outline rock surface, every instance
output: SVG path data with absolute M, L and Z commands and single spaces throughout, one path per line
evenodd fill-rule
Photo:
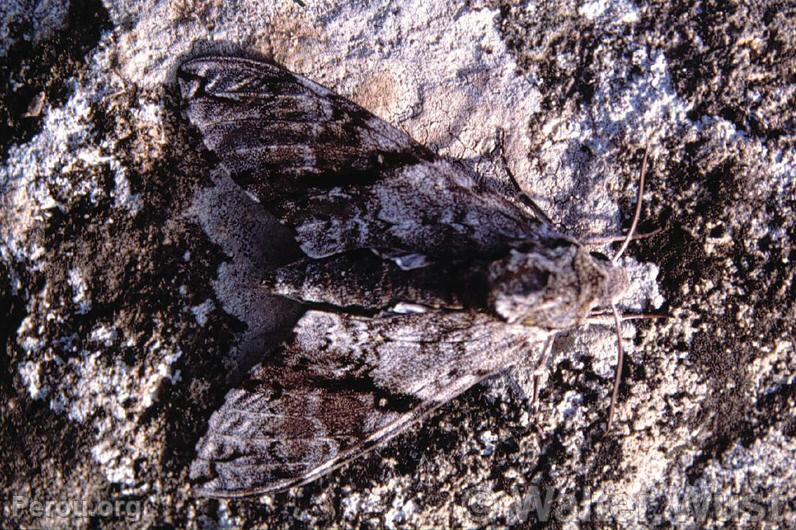
M 2 526 L 269 528 L 317 526 L 411 528 L 570 524 L 796 526 L 796 374 L 793 244 L 796 233 L 796 7 L 784 1 L 721 5 L 714 2 L 513 2 L 505 0 L 445 3 L 387 0 L 366 4 L 308 0 L 272 2 L 157 1 L 53 2 L 5 2 L 0 10 L 0 347 Z M 526 366 L 477 386 L 389 445 L 308 486 L 257 499 L 220 501 L 193 496 L 187 476 L 195 445 L 228 388 L 289 328 L 299 309 L 257 291 L 262 269 L 297 251 L 265 211 L 256 225 L 240 226 L 237 211 L 260 208 L 217 169 L 180 113 L 174 74 L 178 62 L 197 53 L 238 51 L 261 54 L 345 95 L 439 152 L 472 165 L 487 176 L 506 179 L 497 144 L 523 186 L 557 222 L 576 235 L 613 233 L 630 221 L 644 146 L 649 142 L 654 160 L 644 204 L 644 229 L 663 231 L 632 246 L 624 263 L 633 273 L 633 288 L 624 305 L 629 310 L 661 308 L 674 318 L 625 326 L 626 358 L 617 421 L 612 433 L 604 433 L 616 346 L 612 331 L 595 326 L 558 339 L 538 404 L 530 406 L 531 372 Z

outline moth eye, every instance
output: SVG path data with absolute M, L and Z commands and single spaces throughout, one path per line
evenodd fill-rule
M 599 252 L 593 251 L 589 254 L 594 258 L 601 261 L 610 262 L 610 259 L 604 254 Z

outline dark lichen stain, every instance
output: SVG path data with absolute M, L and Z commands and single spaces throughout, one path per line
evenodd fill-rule
M 173 383 L 164 380 L 155 401 L 135 428 L 157 434 L 151 444 L 162 449 L 161 459 L 136 461 L 137 475 L 149 482 L 167 483 L 172 490 L 187 482 L 187 471 L 195 452 L 195 443 L 204 432 L 209 414 L 223 402 L 228 371 L 222 362 L 242 324 L 217 309 L 202 328 L 188 308 L 210 299 L 219 307 L 210 283 L 225 256 L 198 227 L 182 217 L 198 186 L 205 185 L 208 168 L 197 139 L 191 136 L 169 94 L 119 94 L 114 109 L 92 108 L 90 137 L 99 145 L 108 138 L 140 205 L 135 214 L 116 204 L 114 174 L 109 166 L 75 165 L 59 176 L 75 185 L 90 183 L 93 194 L 65 193 L 58 186 L 49 190 L 60 207 L 48 210 L 43 230 L 29 237 L 44 249 L 35 276 L 20 276 L 23 292 L 18 299 L 2 291 L 4 344 L 11 348 L 1 358 L 5 384 L 0 384 L 4 405 L 0 437 L 6 453 L 0 467 L 6 499 L 21 484 L 31 484 L 35 498 L 74 497 L 74 491 L 59 491 L 53 476 L 65 476 L 67 482 L 84 481 L 88 490 L 103 491 L 99 500 L 120 499 L 117 489 L 98 474 L 99 466 L 84 466 L 92 460 L 91 449 L 97 442 L 94 424 L 102 418 L 101 410 L 92 413 L 83 424 L 69 420 L 66 414 L 50 411 L 49 399 L 32 401 L 17 372 L 24 354 L 14 349 L 25 295 L 43 305 L 31 309 L 32 325 L 46 346 L 64 360 L 98 348 L 89 338 L 98 324 L 113 326 L 120 332 L 110 345 L 103 345 L 98 364 L 111 367 L 122 361 L 131 370 L 148 370 L 153 336 L 160 336 L 167 350 L 179 349 L 183 354 L 170 369 L 182 377 Z M 151 140 L 141 131 L 118 131 L 133 121 L 138 98 L 150 99 L 168 109 L 165 125 L 171 141 L 159 154 L 146 152 Z M 85 311 L 76 311 L 68 271 L 78 269 L 92 305 Z M 173 507 L 167 498 L 157 497 L 146 513 L 157 521 Z M 40 364 L 46 380 L 58 377 L 59 368 L 44 359 Z M 12 522 L 16 525 L 39 524 L 26 516 Z M 100 517 L 95 523 L 110 528 L 114 520 Z M 135 442 L 120 435 L 113 443 L 124 445 Z M 68 349 L 60 341 L 65 335 L 73 338 Z M 86 469 L 94 469 L 94 475 L 85 476 Z M 199 510 L 213 508 L 206 502 Z
M 3 498 L 11 500 L 15 494 L 25 498 L 35 498 L 38 492 L 47 492 L 49 498 L 62 476 L 66 475 L 80 462 L 90 457 L 87 447 L 93 436 L 91 428 L 69 420 L 65 415 L 53 412 L 47 401 L 31 399 L 18 374 L 16 332 L 26 314 L 23 292 L 14 292 L 9 282 L 11 275 L 5 264 L 0 263 L 0 445 L 4 453 L 0 463 L 0 489 Z M 41 276 L 36 273 L 21 272 L 19 278 L 24 290 L 41 286 Z M 30 524 L 23 511 L 23 519 L 7 517 L 3 526 L 13 527 L 20 524 Z
M 0 159 L 5 159 L 9 148 L 12 144 L 25 142 L 38 131 L 41 120 L 40 104 L 58 106 L 64 103 L 70 94 L 69 80 L 85 71 L 87 53 L 96 46 L 103 32 L 111 28 L 109 15 L 100 0 L 77 0 L 70 3 L 63 27 L 54 31 L 52 36 L 40 42 L 32 42 L 32 20 L 35 2 L 30 4 L 30 12 L 22 16 L 11 18 L 8 22 L 8 41 L 12 43 L 4 56 L 0 57 L 0 137 Z
M 10 272 L 4 262 L 0 262 L 0 374 L 4 374 L 0 379 L 0 389 L 7 391 L 11 384 L 12 378 L 5 376 L 9 369 L 9 351 L 14 348 L 13 340 L 17 330 L 25 315 L 24 301 L 21 294 L 16 292 L 12 286 Z
M 783 264 L 794 257 L 790 243 L 796 235 L 794 223 L 781 218 L 776 208 L 769 207 L 779 202 L 773 191 L 760 191 L 759 181 L 767 177 L 732 153 L 724 153 L 705 139 L 681 145 L 669 145 L 670 152 L 680 154 L 661 166 L 650 186 L 655 202 L 665 205 L 649 215 L 665 230 L 659 235 L 638 245 L 638 256 L 660 266 L 660 283 L 664 297 L 672 302 L 674 308 L 683 308 L 694 313 L 699 326 L 688 348 L 690 359 L 707 380 L 710 388 L 707 398 L 700 404 L 699 425 L 709 434 L 700 454 L 688 470 L 688 478 L 693 481 L 700 477 L 706 465 L 739 442 L 747 444 L 774 422 L 784 409 L 763 399 L 756 404 L 750 392 L 749 366 L 781 337 L 794 335 L 794 325 L 788 317 L 794 310 L 793 270 Z M 734 213 L 743 209 L 754 212 L 766 212 L 772 224 L 777 222 L 787 235 L 781 240 L 759 239 L 752 220 Z M 707 237 L 725 233 L 730 228 L 732 240 L 708 254 L 705 242 Z M 747 313 L 755 325 L 743 326 L 737 315 Z M 712 283 L 712 288 L 704 293 L 695 293 L 694 287 Z M 673 335 L 671 348 L 676 349 L 678 339 Z M 709 227 L 715 222 L 721 227 L 718 232 Z M 683 286 L 690 287 L 689 294 L 683 295 Z
M 796 25 L 796 5 L 788 0 L 777 0 L 762 2 L 726 2 L 717 0 L 691 1 L 684 2 L 657 2 L 652 4 L 639 29 L 659 34 L 667 44 L 665 52 L 677 93 L 691 104 L 690 118 L 697 119 L 705 115 L 721 116 L 749 134 L 770 139 L 791 135 L 796 131 L 796 47 L 793 42 Z
M 142 425 L 155 425 L 161 430 L 164 455 L 162 468 L 149 470 L 143 475 L 166 477 L 184 483 L 188 466 L 195 455 L 195 443 L 204 432 L 209 414 L 223 402 L 229 368 L 224 365 L 224 359 L 231 346 L 234 334 L 242 331 L 242 323 L 216 308 L 201 328 L 187 307 L 198 305 L 209 299 L 219 308 L 211 283 L 220 264 L 227 259 L 219 247 L 210 242 L 200 227 L 181 218 L 197 187 L 207 185 L 208 160 L 198 138 L 181 118 L 174 93 L 167 89 L 162 103 L 166 109 L 164 126 L 171 141 L 160 158 L 143 160 L 132 154 L 138 151 L 134 144 L 147 141 L 127 134 L 116 155 L 125 167 L 140 170 L 128 172 L 133 193 L 139 193 L 143 207 L 134 218 L 119 219 L 109 227 L 98 222 L 100 234 L 81 238 L 79 243 L 83 248 L 82 270 L 88 270 L 93 278 L 90 284 L 100 286 L 96 296 L 100 305 L 107 304 L 114 316 L 111 320 L 139 333 L 140 337 L 134 348 L 140 353 L 153 330 L 152 322 L 169 322 L 168 334 L 183 354 L 171 369 L 181 374 L 178 382 L 166 385 L 142 420 Z M 95 115 L 95 125 L 101 133 L 116 136 L 111 130 L 132 117 L 102 112 Z M 94 252 L 103 252 L 103 260 L 91 259 Z M 95 246 L 95 241 L 105 242 L 102 248 Z M 190 253 L 190 260 L 185 260 L 186 251 Z M 130 359 L 140 364 L 141 358 Z
M 530 120 L 530 128 L 534 129 L 544 121 L 545 114 L 551 111 L 559 111 L 567 106 L 576 105 L 589 105 L 595 93 L 595 78 L 598 74 L 599 65 L 594 64 L 598 47 L 603 44 L 595 33 L 595 24 L 578 13 L 578 5 L 574 2 L 544 1 L 535 5 L 532 12 L 524 3 L 492 2 L 499 8 L 501 18 L 500 29 L 509 51 L 513 53 L 520 69 L 539 89 L 542 97 L 540 107 Z

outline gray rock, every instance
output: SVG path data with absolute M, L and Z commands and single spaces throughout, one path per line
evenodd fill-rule
M 465 527 L 618 522 L 624 526 L 793 526 L 796 522 L 794 297 L 796 71 L 794 7 L 785 1 L 723 6 L 703 1 L 642 6 L 623 1 L 517 3 L 500 1 L 441 3 L 387 0 L 367 5 L 327 1 L 221 2 L 118 1 L 71 3 L 6 3 L 0 10 L 0 156 L 0 439 L 4 526 L 139 527 Z M 263 54 L 357 102 L 444 155 L 464 161 L 491 178 L 507 178 L 495 151 L 501 134 L 508 166 L 550 216 L 575 235 L 617 233 L 632 213 L 643 148 L 649 141 L 654 160 L 644 204 L 643 229 L 663 231 L 632 245 L 625 263 L 634 278 L 625 308 L 667 311 L 673 318 L 623 326 L 627 355 L 614 431 L 605 433 L 616 345 L 611 329 L 594 327 L 559 338 L 536 406 L 523 399 L 532 389 L 531 368 L 522 366 L 472 389 L 419 426 L 366 457 L 303 488 L 254 500 L 216 501 L 194 496 L 187 478 L 196 443 L 227 390 L 280 339 L 300 312 L 294 304 L 270 298 L 257 287 L 263 268 L 298 254 L 289 237 L 262 211 L 253 225 L 241 226 L 236 211 L 260 208 L 213 166 L 197 135 L 180 115 L 173 71 L 182 59 L 200 52 L 237 50 Z

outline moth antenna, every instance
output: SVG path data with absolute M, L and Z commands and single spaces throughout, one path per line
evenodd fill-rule
M 623 254 L 634 236 L 641 215 L 642 201 L 649 151 L 650 147 L 649 141 L 646 146 L 640 173 L 638 191 L 634 215 L 630 229 L 621 247 L 617 253 L 612 259 L 612 263 L 616 264 Z
M 611 431 L 618 396 L 619 386 L 620 385 L 624 354 L 622 345 L 621 328 L 621 321 L 619 313 L 615 305 L 611 305 L 617 336 L 618 351 L 616 368 L 608 420 L 607 431 Z
M 621 335 L 621 318 L 616 306 L 612 304 L 611 306 L 617 335 L 617 362 L 608 420 L 607 431 L 610 431 L 612 427 L 621 379 L 624 354 Z M 650 145 L 649 141 L 646 146 L 639 177 L 639 184 L 635 210 L 630 229 L 620 249 L 612 259 L 612 263 L 616 264 L 626 250 L 630 242 L 633 238 L 641 215 L 642 202 Z

